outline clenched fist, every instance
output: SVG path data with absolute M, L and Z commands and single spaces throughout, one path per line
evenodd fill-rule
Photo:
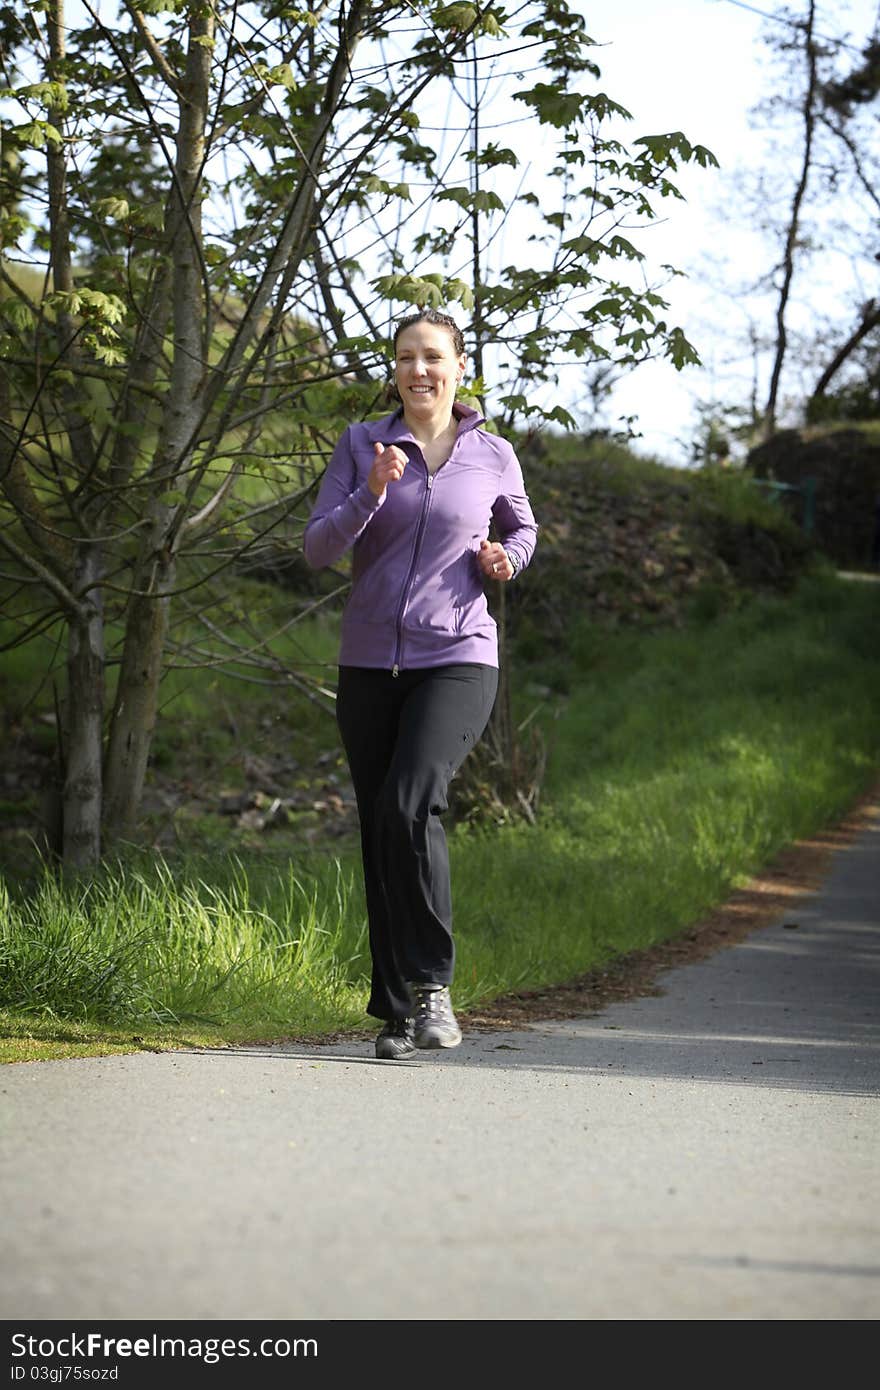
M 377 498 L 383 497 L 388 483 L 398 481 L 402 476 L 407 463 L 407 455 L 395 445 L 386 447 L 379 443 L 374 444 L 375 458 L 367 481 L 370 489 Z
M 504 582 L 513 578 L 515 569 L 502 545 L 483 539 L 480 543 L 480 549 L 477 556 L 480 569 L 485 577 L 492 580 Z

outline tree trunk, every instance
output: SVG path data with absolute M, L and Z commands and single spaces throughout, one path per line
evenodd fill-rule
M 70 293 L 74 290 L 73 259 L 67 187 L 67 144 L 49 141 L 46 148 L 48 205 L 50 226 L 50 260 L 53 288 L 58 293 Z M 86 476 L 94 464 L 94 444 L 90 425 L 80 412 L 81 394 L 72 380 L 59 392 L 64 405 L 65 421 L 73 463 Z M 66 24 L 63 0 L 51 0 L 47 13 L 47 28 L 49 55 L 47 74 L 50 80 L 64 87 L 64 72 Z M 62 304 L 55 311 L 59 366 L 69 362 L 80 363 L 81 357 L 77 343 L 77 329 L 70 311 Z M 49 118 L 60 132 L 64 133 L 67 123 L 65 102 L 61 100 L 48 106 Z
M 787 349 L 786 313 L 794 271 L 795 254 L 800 228 L 800 214 L 807 187 L 811 167 L 813 138 L 816 116 L 815 104 L 818 81 L 817 72 L 817 56 L 813 36 L 815 13 L 815 2 L 811 0 L 807 18 L 804 25 L 804 39 L 808 70 L 807 87 L 803 103 L 804 141 L 801 169 L 790 212 L 782 263 L 783 279 L 778 298 L 776 316 L 776 345 L 767 402 L 762 425 L 761 438 L 765 440 L 775 433 L 780 380 Z
M 163 493 L 181 487 L 204 414 L 207 379 L 204 326 L 208 309 L 204 298 L 201 200 L 214 16 L 208 11 L 192 18 L 185 76 L 179 91 L 180 117 L 173 192 L 169 201 L 167 233 L 172 269 L 173 356 L 171 378 L 152 470 L 157 492 L 150 506 L 150 529 L 142 546 L 126 620 L 126 633 L 105 765 L 105 829 L 111 837 L 127 836 L 133 831 L 139 809 L 155 726 L 171 592 L 175 579 L 179 531 L 175 531 L 176 509 L 161 500 Z
M 170 556 L 165 565 L 154 573 L 151 591 L 133 596 L 127 615 L 125 644 L 117 687 L 105 769 L 105 807 L 104 822 L 108 838 L 119 838 L 131 835 L 137 820 L 157 716 L 159 687 L 170 600 L 166 594 L 174 583 L 175 565 Z
M 62 793 L 63 855 L 65 864 L 75 868 L 93 868 L 98 864 L 101 853 L 102 767 L 105 662 L 103 632 L 103 614 L 99 587 L 101 567 L 100 552 L 95 545 L 82 547 L 76 570 L 76 592 L 87 590 L 78 612 L 70 618 L 68 630 L 66 747 L 64 784 Z
M 169 219 L 169 243 L 171 251 L 174 352 L 170 387 L 153 469 L 162 492 L 194 483 L 189 473 L 195 442 L 222 386 L 239 366 L 262 310 L 280 277 L 278 318 L 297 265 L 313 235 L 311 223 L 316 191 L 315 169 L 319 168 L 330 124 L 349 73 L 349 61 L 368 5 L 356 0 L 349 13 L 319 125 L 287 223 L 260 290 L 251 302 L 213 384 L 207 378 L 203 327 L 208 307 L 203 299 L 202 266 L 201 183 L 209 93 L 210 63 L 208 45 L 213 36 L 213 15 L 193 19 L 185 79 L 180 88 L 181 121 L 177 149 L 175 188 Z M 113 836 L 131 834 L 138 814 L 156 720 L 163 651 L 182 529 L 182 512 L 154 501 L 150 536 L 141 551 L 138 580 L 127 614 L 125 643 L 106 761 L 105 828 Z M 219 435 L 226 423 L 223 411 L 214 426 Z

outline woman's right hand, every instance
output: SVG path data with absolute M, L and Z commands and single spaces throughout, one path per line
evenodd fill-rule
M 407 463 L 407 455 L 395 445 L 386 447 L 379 443 L 374 444 L 375 458 L 367 480 L 370 489 L 377 498 L 383 497 L 388 483 L 398 481 L 402 476 Z

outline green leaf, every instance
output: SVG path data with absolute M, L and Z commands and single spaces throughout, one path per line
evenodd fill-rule
M 454 278 L 446 282 L 446 297 L 449 302 L 460 302 L 466 310 L 472 309 L 474 304 L 474 295 L 472 289 L 464 281 Z
M 622 256 L 627 259 L 634 260 L 644 260 L 644 255 L 625 238 L 615 233 L 609 240 L 607 247 L 608 254 L 615 258 Z
M 462 187 L 443 190 L 437 197 L 437 201 L 452 201 L 468 211 L 489 211 L 503 209 L 505 205 L 499 196 L 494 192 L 480 189 L 474 192 Z
M 469 189 L 462 187 L 444 189 L 437 197 L 437 201 L 453 201 L 465 209 L 469 209 L 470 205 L 471 193 Z
M 623 312 L 621 300 L 620 299 L 608 297 L 597 302 L 593 307 L 591 314 L 592 318 L 602 317 L 607 318 L 618 318 Z
M 465 282 L 458 278 L 446 279 L 443 274 L 432 272 L 419 277 L 402 273 L 382 276 L 372 282 L 374 288 L 388 299 L 402 301 L 424 306 L 438 307 L 445 302 L 460 302 L 467 310 L 473 307 L 473 292 Z
M 693 147 L 693 159 L 701 167 L 713 167 L 720 168 L 719 161 L 709 149 L 700 145 Z
M 370 354 L 375 353 L 377 345 L 374 339 L 368 335 L 355 335 L 338 338 L 335 345 L 337 351 L 350 353 L 350 352 Z
M 142 14 L 152 14 L 177 13 L 184 9 L 190 0 L 138 0 L 137 7 Z
M 524 395 L 517 393 L 499 396 L 499 403 L 512 413 L 527 414 L 533 409 L 528 400 Z
M 59 309 L 63 313 L 74 315 L 78 314 L 82 305 L 81 295 L 76 291 L 63 292 L 57 291 L 47 296 L 47 302 L 51 307 Z
M 82 308 L 88 311 L 90 315 L 108 324 L 115 324 L 123 321 L 126 315 L 126 304 L 116 296 L 92 289 L 84 286 L 79 292 L 79 300 Z
M 603 120 L 613 115 L 627 121 L 633 119 L 632 114 L 629 110 L 609 97 L 603 92 L 598 92 L 587 98 L 591 114 L 598 120 Z
M 289 63 L 285 62 L 271 68 L 269 72 L 269 81 L 274 85 L 279 85 L 291 90 L 296 90 L 297 84 L 291 67 Z
M 576 255 L 586 258 L 592 264 L 597 264 L 604 250 L 603 244 L 595 238 L 583 234 L 570 239 L 562 243 L 564 249 L 572 251 Z
M 388 197 L 396 197 L 406 201 L 411 201 L 411 193 L 409 184 L 402 182 L 393 184 L 371 173 L 363 181 L 364 190 L 369 193 L 380 193 Z
M 542 124 L 548 124 L 560 129 L 575 124 L 581 118 L 589 98 L 566 90 L 562 84 L 539 83 L 530 89 L 513 94 L 513 99 L 524 103 L 532 107 Z
M 372 283 L 374 288 L 388 299 L 415 304 L 419 306 L 428 305 L 438 307 L 442 302 L 442 293 L 438 286 L 427 279 L 405 274 L 393 274 L 377 278 Z
M 467 152 L 467 159 L 481 167 L 492 168 L 504 165 L 518 168 L 519 160 L 513 150 L 490 143 L 485 149 L 476 153 L 472 152 Z
M 568 429 L 575 429 L 577 424 L 575 418 L 566 410 L 558 405 L 547 411 L 543 411 L 544 418 L 550 421 L 558 422 Z
M 152 202 L 141 205 L 134 210 L 138 223 L 146 227 L 163 229 L 165 221 L 165 208 L 162 202 Z
M 110 196 L 97 200 L 96 209 L 105 216 L 116 221 L 125 221 L 129 218 L 130 208 L 128 200 L 123 197 L 115 196 Z
M 315 28 L 318 26 L 320 18 L 319 12 L 294 7 L 292 8 L 284 8 L 281 12 L 281 17 L 294 23 L 302 23 L 310 27 Z
M 23 101 L 31 99 L 37 100 L 46 106 L 61 111 L 66 111 L 69 106 L 69 94 L 66 85 L 60 82 L 42 81 L 15 88 L 4 88 L 1 96 L 8 97 L 14 97 Z
M 625 347 L 634 355 L 644 352 L 649 342 L 649 334 L 643 329 L 639 328 L 628 333 L 622 333 L 614 340 L 618 346 Z
M 116 346 L 110 343 L 96 343 L 93 349 L 95 357 L 106 365 L 111 366 L 124 364 L 126 360 L 126 353 Z
M 16 138 L 22 143 L 36 149 L 44 148 L 47 142 L 59 146 L 63 144 L 63 137 L 56 127 L 47 121 L 37 120 L 13 128 L 13 132 Z
M 9 297 L 0 301 L 0 318 L 19 329 L 27 329 L 33 324 L 35 311 L 30 305 L 24 302 L 17 297 Z
M 701 365 L 701 360 L 697 351 L 687 339 L 681 329 L 673 328 L 666 338 L 665 356 L 670 358 L 676 369 L 680 370 L 687 365 Z
M 439 28 L 451 29 L 463 32 L 470 30 L 476 23 L 478 15 L 477 9 L 472 5 L 460 3 L 441 6 L 434 10 L 432 17 L 434 24 Z
M 677 168 L 678 161 L 695 162 L 702 167 L 719 167 L 718 162 L 713 153 L 704 146 L 692 145 L 681 130 L 657 135 L 640 137 L 634 141 L 634 145 L 643 147 L 642 158 L 648 157 L 658 167 Z

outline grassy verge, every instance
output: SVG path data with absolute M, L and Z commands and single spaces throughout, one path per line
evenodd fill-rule
M 816 830 L 851 804 L 874 778 L 880 759 L 879 585 L 849 584 L 829 576 L 810 579 L 791 597 L 753 600 L 734 612 L 675 631 L 609 633 L 574 623 L 566 650 L 535 669 L 518 668 L 523 704 L 540 702 L 551 749 L 544 806 L 538 825 L 474 831 L 460 827 L 451 834 L 458 948 L 456 1000 L 463 1009 L 515 989 L 555 983 L 681 932 L 792 840 Z M 363 1027 L 368 959 L 356 849 L 351 843 L 297 856 L 296 866 L 270 853 L 241 860 L 227 854 L 170 862 L 131 859 L 90 884 L 59 884 L 49 872 L 25 891 L 9 883 L 0 938 L 0 1060 L 324 1034 Z
M 871 784 L 880 761 L 880 658 L 876 643 L 880 587 L 820 579 L 803 584 L 795 598 L 756 601 L 722 619 L 684 631 L 612 638 L 582 625 L 572 644 L 579 675 L 547 668 L 550 680 L 564 676 L 571 689 L 553 736 L 544 814 L 538 827 L 459 839 L 455 846 L 460 958 L 458 998 L 473 1000 L 518 986 L 555 983 L 618 955 L 655 944 L 682 931 L 769 861 L 782 846 L 813 832 L 845 810 Z

